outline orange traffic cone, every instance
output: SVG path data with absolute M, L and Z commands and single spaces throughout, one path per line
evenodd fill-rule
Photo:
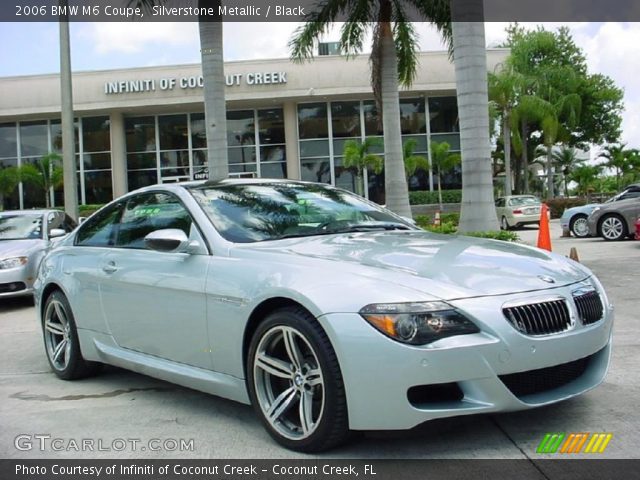
M 434 226 L 441 226 L 441 219 L 440 212 L 438 209 L 435 213 L 434 220 Z
M 537 247 L 545 250 L 552 251 L 552 247 L 551 242 L 549 225 L 548 208 L 547 204 L 542 204 L 540 216 L 538 240 L 537 241 Z

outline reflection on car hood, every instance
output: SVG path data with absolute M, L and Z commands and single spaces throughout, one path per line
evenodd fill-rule
M 367 267 L 360 274 L 420 290 L 428 288 L 427 292 L 442 298 L 452 299 L 472 296 L 495 295 L 552 288 L 581 281 L 589 276 L 588 270 L 561 256 L 518 244 L 460 236 L 440 235 L 423 232 L 380 232 L 306 237 L 295 239 L 251 245 L 250 250 L 265 250 L 339 262 L 350 262 Z M 429 285 L 424 284 L 422 279 L 428 280 Z
M 47 242 L 41 239 L 23 239 L 21 240 L 0 240 L 0 259 L 22 256 L 26 256 L 35 251 L 46 248 Z

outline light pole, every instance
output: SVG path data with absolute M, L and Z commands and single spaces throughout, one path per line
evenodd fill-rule
M 74 219 L 78 219 L 77 181 L 75 155 L 74 121 L 72 91 L 69 24 L 66 8 L 63 8 L 64 14 L 59 16 L 60 50 L 60 73 L 61 95 L 61 116 L 62 138 L 63 166 L 64 200 L 65 212 Z M 59 6 L 67 7 L 67 0 L 59 0 Z

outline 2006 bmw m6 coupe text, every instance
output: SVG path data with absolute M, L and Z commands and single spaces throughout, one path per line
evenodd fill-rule
M 587 268 L 564 257 L 522 245 L 458 236 L 438 235 L 422 231 L 404 219 L 350 193 L 330 186 L 302 182 L 252 179 L 150 186 L 109 203 L 58 244 L 42 261 L 36 285 L 37 308 L 41 318 L 46 352 L 53 371 L 62 379 L 75 379 L 94 373 L 100 363 L 110 364 L 252 405 L 273 438 L 288 448 L 309 452 L 332 448 L 346 439 L 350 430 L 408 429 L 430 419 L 468 414 L 529 409 L 571 398 L 598 385 L 605 377 L 610 357 L 613 310 L 599 281 Z

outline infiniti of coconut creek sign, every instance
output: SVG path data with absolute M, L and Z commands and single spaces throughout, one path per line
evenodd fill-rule
M 203 75 L 197 76 L 169 77 L 157 79 L 146 79 L 109 81 L 104 83 L 104 94 L 110 94 L 135 93 L 159 91 L 169 91 L 179 89 L 194 89 L 203 87 Z M 225 76 L 225 84 L 230 87 L 237 86 L 244 84 L 251 86 L 262 85 L 283 84 L 287 84 L 287 77 L 286 72 L 253 72 L 244 74 L 230 74 Z

